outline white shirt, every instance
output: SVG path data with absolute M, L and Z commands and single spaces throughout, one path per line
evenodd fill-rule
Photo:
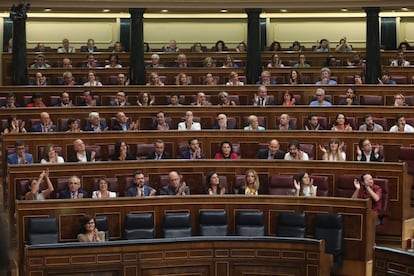
M 57 163 L 64 163 L 64 158 L 60 156 L 57 156 Z M 46 164 L 51 163 L 51 162 L 44 159 L 43 160 L 42 158 L 40 163 L 42 164 Z
M 337 157 L 332 155 L 333 154 L 329 154 L 328 156 L 328 160 L 331 161 L 338 161 Z M 345 152 L 341 152 L 342 157 L 345 162 L 346 159 L 346 154 Z
M 393 60 L 390 65 L 390 66 L 397 67 L 406 67 L 410 66 L 410 62 L 405 60 L 403 62 L 401 65 L 399 65 L 398 60 Z
M 180 122 L 178 125 L 178 130 L 201 130 L 201 124 L 197 122 L 193 122 L 190 129 L 187 129 L 186 124 L 186 122 Z
M 410 126 L 412 125 L 406 124 L 404 126 L 404 132 L 414 132 L 414 127 Z M 395 125 L 390 128 L 390 132 L 400 132 L 398 131 L 398 127 L 399 126 Z
M 302 151 L 302 159 L 300 160 L 305 161 L 309 160 L 309 157 L 307 153 Z M 285 154 L 284 159 L 285 160 L 297 160 L 295 159 L 291 156 L 289 152 Z
M 116 192 L 113 192 L 109 191 L 109 198 L 115 198 L 116 196 Z M 100 191 L 93 191 L 92 198 L 98 198 L 98 193 L 100 193 Z

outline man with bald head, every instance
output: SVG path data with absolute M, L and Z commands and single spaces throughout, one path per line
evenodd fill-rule
M 181 181 L 181 176 L 175 171 L 171 171 L 169 174 L 169 184 L 163 187 L 162 188 L 160 192 L 161 195 L 189 195 L 190 193 L 190 188 L 186 185 L 185 181 Z
M 85 145 L 83 141 L 81 139 L 77 139 L 73 142 L 73 146 L 75 153 L 69 157 L 68 161 L 71 162 L 94 162 L 95 160 L 96 152 L 94 151 L 87 150 Z
M 31 132 L 45 132 L 43 133 L 50 132 L 56 132 L 56 125 L 52 122 L 48 113 L 46 112 L 41 112 L 40 115 L 40 122 L 31 126 Z
M 278 140 L 276 139 L 275 139 L 270 140 L 270 141 L 267 149 L 259 149 L 259 150 L 256 154 L 256 159 L 267 159 L 271 160 L 276 159 L 284 159 L 284 157 L 285 153 L 281 150 L 280 149 L 280 145 Z

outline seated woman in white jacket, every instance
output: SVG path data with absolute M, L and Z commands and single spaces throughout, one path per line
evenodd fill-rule
M 193 119 L 193 112 L 191 111 L 187 111 L 185 117 L 185 121 L 178 124 L 178 130 L 201 130 L 201 124 L 198 122 L 194 122 Z
M 116 193 L 117 192 L 113 192 L 109 191 L 109 182 L 107 178 L 105 177 L 100 177 L 98 180 L 99 190 L 93 191 L 92 198 L 114 198 L 117 196 Z

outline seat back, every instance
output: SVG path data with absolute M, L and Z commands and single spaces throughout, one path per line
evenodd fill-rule
M 172 212 L 170 213 L 165 213 L 163 219 L 163 227 L 162 229 L 163 233 L 164 238 L 192 237 L 192 229 L 190 219 L 190 212 Z
M 355 190 L 354 183 L 354 179 L 359 179 L 359 176 L 353 175 L 343 175 L 339 176 L 335 194 L 334 196 L 339 197 L 351 198 Z
M 382 106 L 384 105 L 383 98 L 381 95 L 360 95 L 360 104 L 363 105 L 377 105 Z
M 389 193 L 389 183 L 388 179 L 386 179 L 374 178 L 374 184 L 380 186 L 382 191 L 382 193 L 381 197 L 382 203 L 380 215 L 381 216 L 385 215 L 389 213 L 388 209 Z
M 295 191 L 293 179 L 293 175 L 272 175 L 270 178 L 268 189 L 268 194 L 273 195 L 293 195 Z
M 106 216 L 97 216 L 95 217 L 96 223 L 96 227 L 99 231 L 103 231 L 105 234 L 105 240 L 108 241 L 109 241 L 110 234 L 109 229 L 109 225 L 108 220 Z
M 291 212 L 281 212 L 278 217 L 277 224 L 277 236 L 288 237 L 305 238 L 306 234 L 306 218 L 305 213 Z
M 155 149 L 153 144 L 137 144 L 136 157 L 139 160 L 146 159 L 146 156 Z
M 317 186 L 317 196 L 329 196 L 329 183 L 328 178 L 327 176 L 317 175 L 313 175 L 310 177 L 314 180 L 313 185 Z
M 235 228 L 236 232 L 235 234 L 239 236 L 264 236 L 264 219 L 262 211 L 238 211 L 236 214 L 236 226 Z
M 414 175 L 414 147 L 400 147 L 399 154 L 399 161 L 402 162 L 406 162 L 408 166 L 408 173 Z
M 326 253 L 332 254 L 334 258 L 333 268 L 332 266 L 331 272 L 334 272 L 342 266 L 343 256 L 343 242 L 344 238 L 343 219 L 341 214 L 327 213 L 321 213 L 315 214 L 314 223 L 314 228 L 315 238 L 318 239 L 325 240 L 325 249 Z
M 155 235 L 153 213 L 132 213 L 126 215 L 125 220 L 124 236 L 126 240 L 137 239 L 145 239 L 154 238 Z
M 309 157 L 309 160 L 314 160 L 315 152 L 314 146 L 313 144 L 301 143 L 300 146 L 301 150 L 307 153 Z
M 206 210 L 200 211 L 199 218 L 199 234 L 202 236 L 226 236 L 228 230 L 227 215 L 225 210 Z
M 36 217 L 34 218 L 29 218 L 28 225 L 28 238 L 29 244 L 49 244 L 58 243 L 58 237 L 59 233 L 56 218 L 50 217 Z

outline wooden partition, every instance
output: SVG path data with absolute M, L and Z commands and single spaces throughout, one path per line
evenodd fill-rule
M 24 275 L 48 275 L 65 271 L 65 275 L 79 275 L 79 273 L 87 273 L 107 275 L 129 275 L 133 276 L 144 275 L 171 275 L 173 270 L 175 274 L 186 275 L 224 276 L 239 275 L 245 273 L 255 274 L 260 273 L 272 274 L 279 273 L 301 276 L 324 276 L 330 275 L 330 266 L 332 259 L 325 251 L 325 244 L 323 240 L 301 239 L 288 239 L 269 237 L 218 237 L 191 237 L 193 238 L 137 240 L 88 244 L 71 243 L 45 246 L 28 246 L 25 251 L 25 262 Z
M 414 275 L 414 253 L 405 251 L 398 249 L 376 246 L 374 253 L 374 275 L 382 276 L 389 275 L 396 275 L 405 276 Z
M 27 240 L 25 233 L 27 222 L 30 217 L 56 217 L 59 224 L 60 233 L 59 238 L 60 242 L 73 241 L 77 234 L 79 217 L 83 214 L 98 215 L 106 215 L 110 224 L 110 235 L 112 240 L 122 239 L 125 215 L 129 213 L 153 212 L 156 230 L 156 237 L 161 237 L 162 221 L 163 216 L 166 212 L 181 211 L 186 211 L 190 212 L 193 235 L 198 235 L 198 215 L 201 210 L 225 210 L 228 216 L 229 234 L 234 233 L 236 211 L 244 210 L 262 210 L 264 214 L 265 236 L 275 236 L 276 218 L 280 212 L 285 211 L 305 212 L 307 216 L 307 236 L 311 238 L 314 234 L 313 229 L 313 218 L 316 213 L 338 213 L 343 215 L 344 223 L 344 264 L 340 275 L 365 275 L 369 268 L 372 258 L 372 248 L 374 244 L 374 233 L 371 206 L 370 201 L 333 198 L 305 198 L 266 196 L 256 197 L 234 196 L 211 197 L 207 196 L 189 196 L 187 197 L 165 197 L 145 198 L 141 200 L 126 198 L 114 200 L 98 200 L 86 199 L 82 201 L 64 200 L 54 200 L 34 202 L 24 201 L 18 202 L 17 211 L 18 248 L 22 257 L 23 254 L 23 242 Z

